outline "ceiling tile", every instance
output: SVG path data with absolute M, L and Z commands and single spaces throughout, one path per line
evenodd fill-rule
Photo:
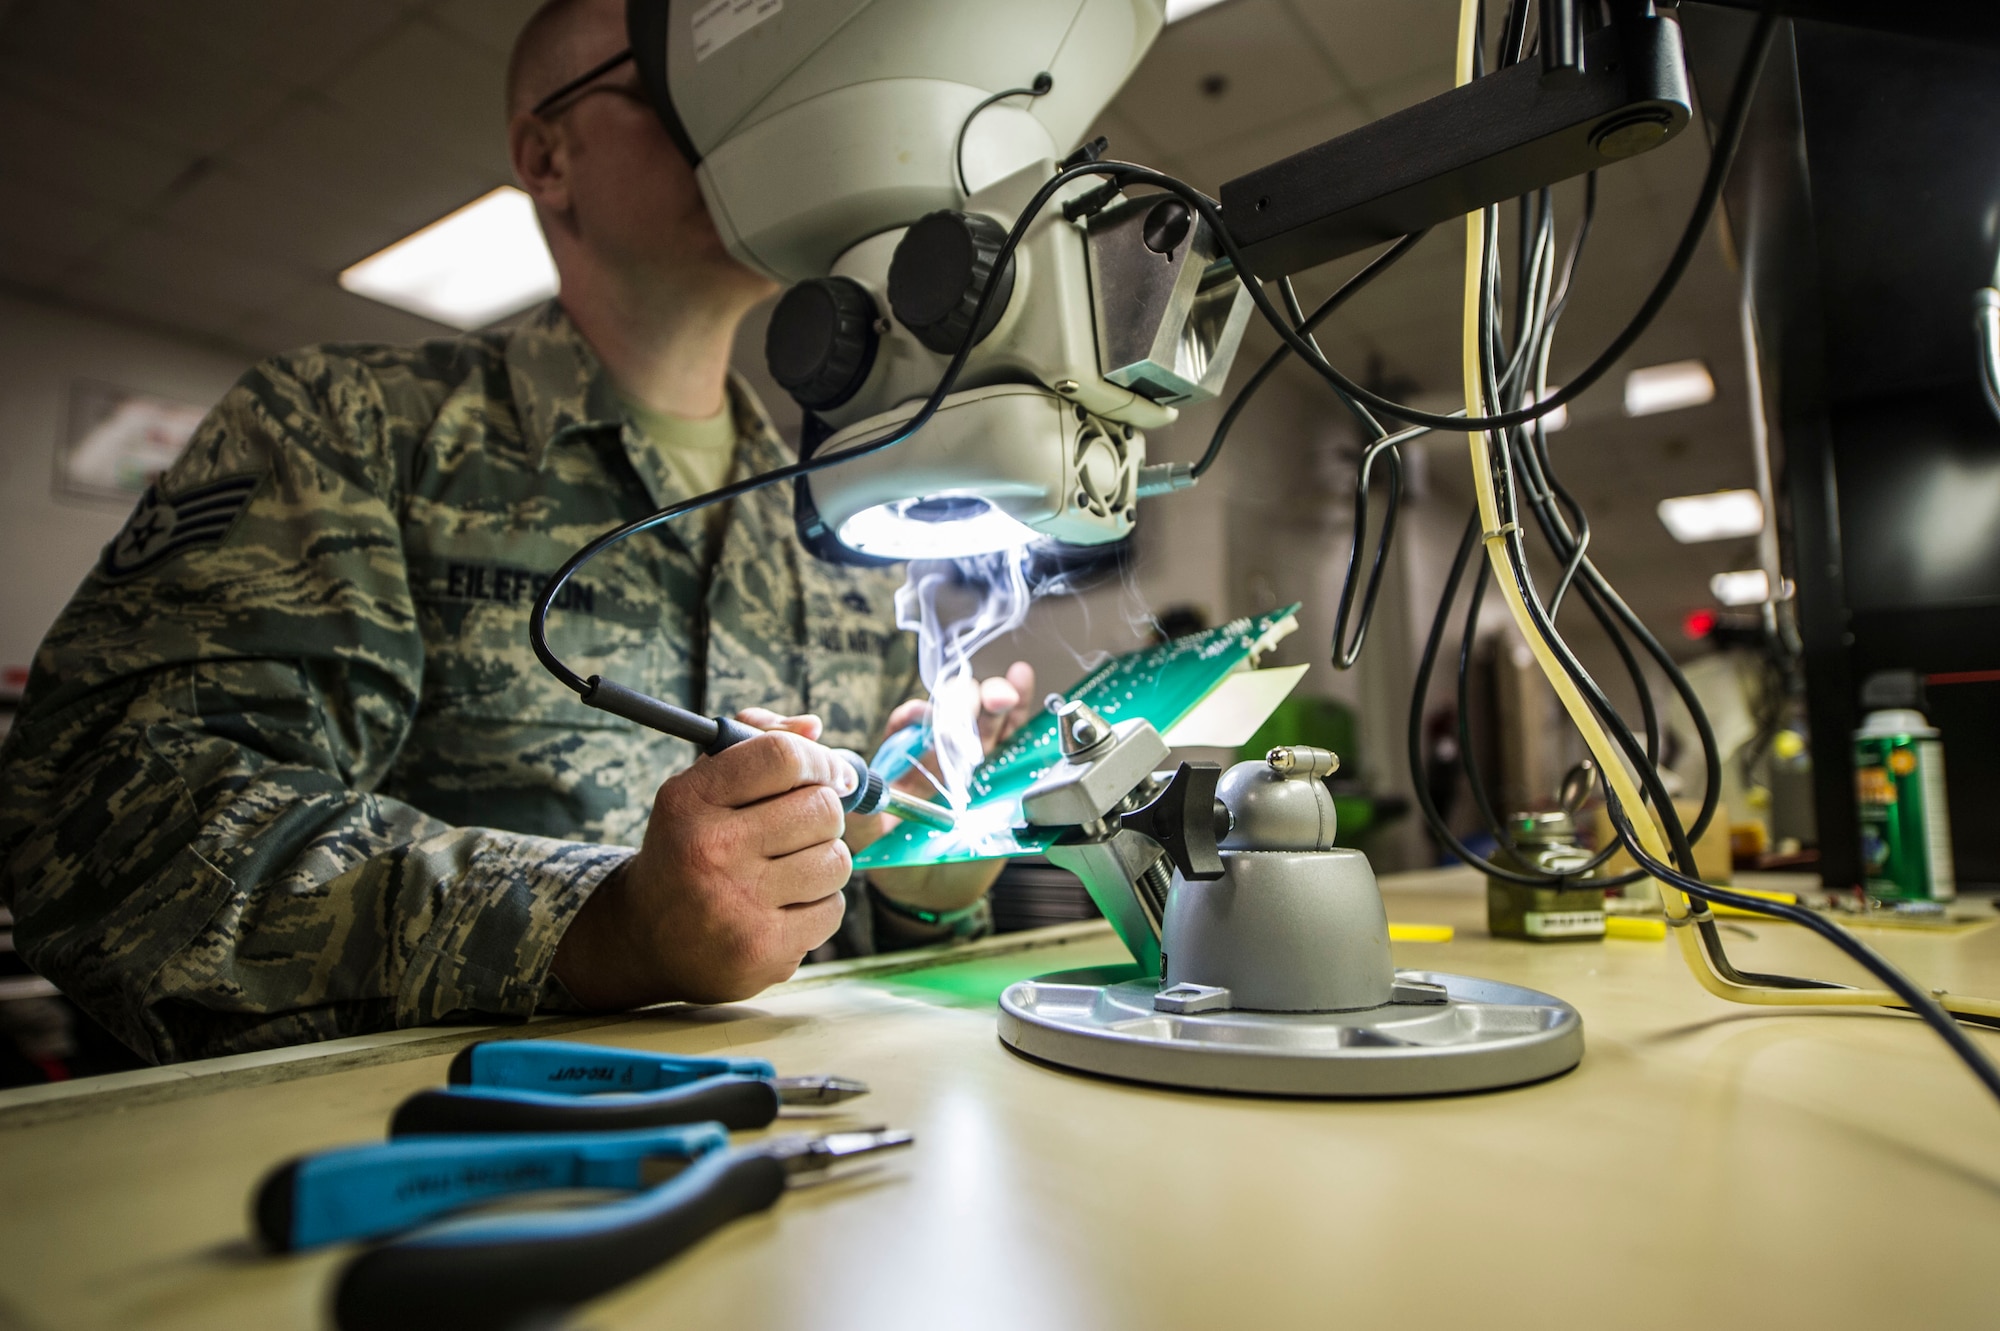
M 506 150 L 504 106 L 504 59 L 426 22 L 409 24 L 325 87 L 331 101 L 344 110 L 358 134 L 376 136 L 404 148 L 419 148 L 424 154 L 504 181 L 512 177 Z
M 1278 0 L 1238 0 L 1169 27 L 1114 102 L 1116 111 L 1149 138 L 1177 156 L 1234 138 L 1342 98 L 1345 92 Z
M 1433 93 L 1449 86 L 1455 59 L 1458 6 L 1455 0 L 1285 0 L 1287 6 L 1356 91 L 1372 94 L 1404 85 L 1409 89 L 1428 85 Z M 1395 108 L 1399 104 L 1373 106 L 1377 116 Z
M 125 234 L 109 246 L 72 285 L 88 297 L 109 301 L 123 298 L 117 293 L 147 291 L 187 296 L 207 310 L 228 310 L 231 320 L 283 303 L 319 277 L 301 266 L 263 260 L 245 253 L 241 248 L 219 245 L 153 225 Z
M 7 92 L 0 92 L 0 173 L 20 182 L 59 186 L 67 193 L 124 209 L 139 209 L 152 203 L 197 160 L 195 153 L 99 126 L 83 115 L 61 111 Z
M 1115 101 L 1082 136 L 1085 143 L 1100 135 L 1109 140 L 1109 155 L 1113 158 L 1156 167 L 1168 158 L 1165 146 L 1143 130 L 1138 122 L 1122 114 Z
M 89 256 L 119 232 L 133 225 L 126 215 L 69 195 L 65 191 L 23 186 L 9 189 L 10 204 L 0 211 L 0 250 L 22 246 L 68 263 Z
M 160 15 L 159 7 L 128 0 L 96 0 L 86 5 L 39 0 L 16 7 L 0 34 L 0 84 L 77 116 L 117 126 L 146 139 L 204 153 L 216 150 L 271 116 L 292 92 L 292 85 L 242 64 L 217 60 Z
M 230 341 L 228 331 L 245 316 L 242 307 L 198 290 L 155 282 L 131 281 L 100 272 L 73 278 L 57 293 L 64 302 L 91 311 L 121 316 L 206 341 Z
M 151 7 L 221 64 L 259 70 L 263 75 L 293 84 L 310 84 L 335 74 L 408 18 L 392 0 L 203 0 L 198 6 Z
M 1206 192 L 1215 193 L 1224 181 L 1346 133 L 1365 123 L 1366 118 L 1354 104 L 1342 101 L 1271 122 L 1258 129 L 1199 150 L 1184 152 L 1180 158 L 1189 174 L 1189 183 Z
M 364 253 L 387 244 L 507 181 L 446 159 L 421 142 L 412 142 L 367 126 L 341 108 L 310 99 L 293 106 L 229 155 L 227 162 L 273 187 L 332 196 L 354 211 L 380 220 L 378 238 Z
M 543 0 L 443 0 L 431 8 L 430 12 L 435 22 L 457 35 L 504 59 L 510 54 L 514 38 Z
M 208 172 L 179 193 L 156 214 L 159 222 L 172 230 L 293 266 L 315 269 L 330 275 L 376 251 L 384 243 L 382 223 L 370 214 L 351 207 L 337 194 L 276 184 L 237 168 L 223 167 Z
M 5 228 L 0 225 L 0 284 L 5 284 L 44 294 L 58 294 L 64 281 L 80 262 L 57 252 L 45 249 L 29 240 L 17 239 L 5 234 Z

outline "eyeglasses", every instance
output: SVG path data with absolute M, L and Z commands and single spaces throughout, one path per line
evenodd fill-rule
M 628 47 L 560 86 L 535 104 L 529 113 L 538 118 L 545 117 L 551 109 L 605 74 L 634 59 L 634 51 Z

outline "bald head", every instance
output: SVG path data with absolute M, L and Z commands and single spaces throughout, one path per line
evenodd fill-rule
M 623 0 L 546 0 L 526 22 L 515 40 L 509 62 L 506 83 L 506 111 L 509 119 L 528 109 L 559 86 L 625 48 L 626 42 Z

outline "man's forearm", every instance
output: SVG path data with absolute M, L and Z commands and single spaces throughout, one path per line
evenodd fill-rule
M 314 730 L 289 730 L 282 758 L 239 741 L 245 717 L 291 716 L 312 703 L 302 672 L 281 662 L 251 662 L 165 672 L 21 732 L 0 805 L 0 837 L 23 956 L 135 1049 L 161 1062 L 430 1021 L 465 1012 L 522 1017 L 534 1011 L 563 931 L 601 879 L 631 854 L 623 849 L 446 825 L 392 799 L 347 789 Z M 174 702 L 196 696 L 228 700 L 230 722 L 211 730 L 203 716 L 171 712 Z

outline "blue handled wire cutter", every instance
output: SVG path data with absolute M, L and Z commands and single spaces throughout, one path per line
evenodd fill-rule
M 451 1086 L 418 1092 L 399 1106 L 392 1120 L 391 1135 L 618 1130 L 712 1121 L 734 1130 L 768 1127 L 783 1106 L 826 1107 L 866 1093 L 864 1083 L 833 1076 L 778 1077 L 769 1062 L 669 1055 L 560 1041 L 480 1041 L 455 1056 L 448 1075 Z
M 510 1041 L 473 1044 L 452 1061 L 449 1088 L 421 1093 L 399 1108 L 391 1140 L 301 1156 L 267 1174 L 253 1201 L 253 1224 L 268 1247 L 287 1252 L 344 1241 L 389 1238 L 345 1268 L 335 1296 L 336 1320 L 345 1331 L 498 1327 L 547 1318 L 640 1275 L 734 1218 L 767 1209 L 792 1182 L 818 1179 L 840 1163 L 912 1143 L 912 1134 L 881 1128 L 781 1137 L 732 1150 L 727 1143 L 729 1116 L 768 1125 L 780 1104 L 832 1105 L 867 1090 L 858 1082 L 832 1077 L 781 1078 L 763 1061 L 690 1058 L 555 1041 Z M 525 1193 L 608 1188 L 632 1194 L 609 1203 L 462 1216 L 454 1213 Z

